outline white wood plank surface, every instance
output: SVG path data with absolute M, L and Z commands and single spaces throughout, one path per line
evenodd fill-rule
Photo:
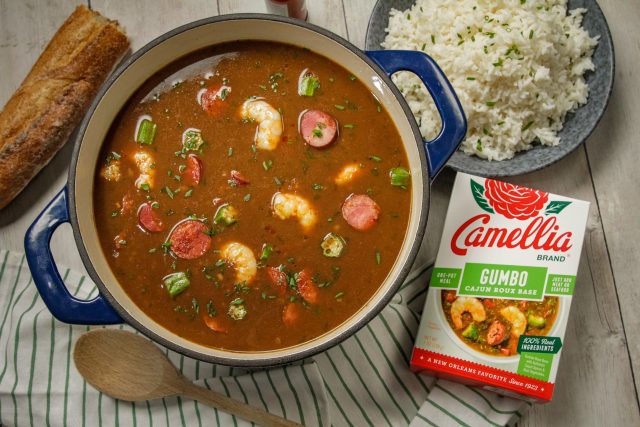
M 637 26 L 640 21 L 640 1 L 598 0 L 611 28 L 616 54 L 616 71 L 614 89 L 610 104 L 601 124 L 587 143 L 587 147 L 592 177 L 596 192 L 617 289 L 632 362 L 636 376 L 636 388 L 640 387 L 640 287 L 640 270 L 638 266 L 640 258 L 640 169 L 637 164 L 640 159 L 640 81 L 638 77 L 640 62 L 640 33 Z
M 181 1 L 165 0 L 143 1 L 117 0 L 90 0 L 91 8 L 103 14 L 111 19 L 117 20 L 124 28 L 130 39 L 132 50 L 135 51 L 162 34 L 179 26 L 200 19 L 218 15 L 218 3 L 214 0 L 201 0 Z
M 535 406 L 525 413 L 520 424 L 530 426 L 563 425 L 639 425 L 640 419 L 636 387 L 633 380 L 632 362 L 638 370 L 640 359 L 640 291 L 636 284 L 640 268 L 638 257 L 640 194 L 636 182 L 640 181 L 640 172 L 634 163 L 640 156 L 640 144 L 636 140 L 640 132 L 640 83 L 636 77 L 640 62 L 640 29 L 640 1 L 600 0 L 612 30 L 618 55 L 615 93 L 605 118 L 589 141 L 586 149 L 579 149 L 566 159 L 542 171 L 511 180 L 518 183 L 592 202 L 586 236 L 563 354 L 553 403 Z M 0 105 L 7 101 L 55 30 L 79 1 L 59 0 L 55 2 L 0 0 Z M 90 0 L 93 8 L 123 23 L 135 50 L 162 33 L 184 23 L 219 13 L 262 12 L 266 11 L 263 0 L 194 0 L 188 1 L 154 0 Z M 70 143 L 35 180 L 15 202 L 0 212 L 0 247 L 21 252 L 25 229 L 65 182 L 71 147 Z M 348 39 L 357 46 L 363 47 L 367 23 L 375 0 L 308 0 L 309 20 Z M 431 208 L 425 252 L 433 256 L 438 245 L 454 176 L 453 172 L 447 170 L 439 176 L 432 188 Z M 57 261 L 78 269 L 82 269 L 69 226 L 54 235 L 53 246 Z

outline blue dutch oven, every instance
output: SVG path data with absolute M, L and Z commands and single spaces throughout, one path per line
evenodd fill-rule
M 392 297 L 408 274 L 425 232 L 429 204 L 430 184 L 460 144 L 466 132 L 466 119 L 461 106 L 448 80 L 434 61 L 424 53 L 411 51 L 361 51 L 344 39 L 326 30 L 304 22 L 267 15 L 243 14 L 209 18 L 182 26 L 155 39 L 122 63 L 101 89 L 81 124 L 75 145 L 67 185 L 51 202 L 30 227 L 25 238 L 25 250 L 34 281 L 46 305 L 57 319 L 70 324 L 113 324 L 126 322 L 158 343 L 189 356 L 211 362 L 239 366 L 266 366 L 286 363 L 310 356 L 337 344 L 354 333 L 379 313 Z M 391 272 L 368 302 L 356 313 L 341 325 L 312 340 L 295 346 L 271 351 L 241 352 L 212 348 L 192 342 L 169 331 L 156 323 L 133 303 L 111 271 L 99 243 L 93 208 L 94 178 L 101 146 L 113 121 L 132 94 L 150 77 L 177 59 L 205 47 L 236 40 L 261 40 L 285 43 L 306 47 L 343 66 L 367 86 L 395 121 L 406 151 L 412 176 L 411 213 L 403 244 Z M 50 248 L 50 239 L 55 229 L 64 222 L 70 222 L 80 254 L 89 274 L 101 292 L 93 300 L 79 300 L 69 293 L 55 265 Z M 408 106 L 390 78 L 391 74 L 404 70 L 411 71 L 420 77 L 434 99 L 442 120 L 442 131 L 433 141 L 424 141 Z

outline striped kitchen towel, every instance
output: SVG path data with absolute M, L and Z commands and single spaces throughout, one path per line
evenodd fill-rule
M 204 386 L 239 400 L 309 426 L 446 426 L 451 425 L 498 426 L 516 423 L 527 404 L 522 402 L 427 376 L 413 374 L 407 367 L 425 296 L 430 269 L 429 263 L 419 263 L 392 301 L 377 317 L 352 337 L 330 350 L 297 364 L 265 370 L 248 370 L 204 363 L 167 350 L 167 355 L 185 376 Z M 75 339 L 93 327 L 63 324 L 53 318 L 37 293 L 23 255 L 0 250 L 0 426 L 245 426 L 249 423 L 193 401 L 174 398 L 134 403 L 115 400 L 98 392 L 85 382 L 73 366 L 72 352 Z M 61 269 L 70 292 L 81 298 L 91 298 L 97 291 L 93 283 L 83 275 L 68 269 Z M 110 327 L 132 330 L 127 325 Z

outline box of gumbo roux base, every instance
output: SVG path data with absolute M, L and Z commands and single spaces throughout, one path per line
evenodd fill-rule
M 589 203 L 493 180 L 459 173 L 456 178 L 446 219 L 443 234 L 411 360 L 412 369 L 527 400 L 543 402 L 551 400 L 573 293 L 589 208 Z

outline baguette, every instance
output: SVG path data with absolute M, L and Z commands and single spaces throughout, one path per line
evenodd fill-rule
M 113 67 L 129 48 L 129 41 L 117 22 L 109 20 L 84 6 L 79 5 L 55 34 L 27 76 L 0 113 L 0 210 L 10 203 L 26 186 L 29 182 L 53 157 L 66 142 Z

